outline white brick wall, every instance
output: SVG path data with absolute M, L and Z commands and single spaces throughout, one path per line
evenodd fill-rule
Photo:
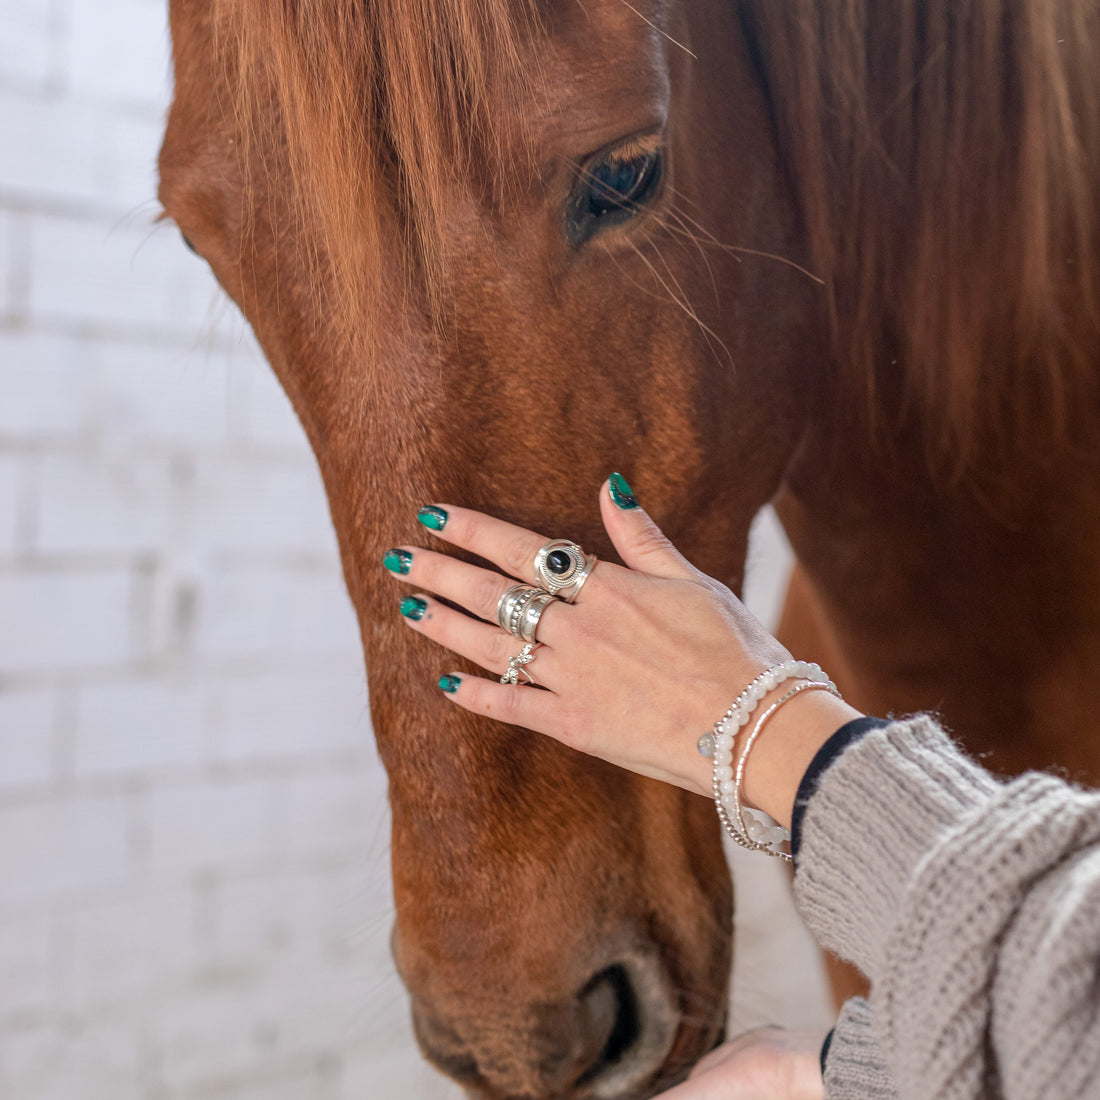
M 0 622 L 5 625 L 0 637 L 0 670 L 7 674 L 37 673 L 41 678 L 60 670 L 119 670 L 140 658 L 136 638 L 135 576 L 133 570 L 117 565 L 73 564 L 58 561 L 0 572 Z
M 119 682 L 91 683 L 77 689 L 71 751 L 74 773 L 80 777 L 169 775 L 174 772 L 199 773 L 208 757 L 210 690 L 198 677 L 156 677 L 134 682 L 130 677 Z
M 20 457 L 0 455 L 0 556 L 11 556 L 15 554 L 19 540 L 27 462 Z
M 9 448 L 20 444 L 23 451 L 77 441 L 95 397 L 89 365 L 89 348 L 78 339 L 13 327 L 0 330 L 0 440 Z
M 36 800 L 30 803 L 10 805 L 0 809 L 0 866 L 5 870 L 0 880 L 0 902 L 60 899 L 71 903 L 85 890 L 114 888 L 126 881 L 134 865 L 131 837 L 131 800 L 123 795 L 77 795 L 58 800 Z
M 165 0 L 6 0 L 0 8 L 0 1096 L 14 1100 L 348 1100 L 407 1095 L 427 1100 L 456 1094 L 417 1057 L 386 943 L 391 919 L 385 783 L 371 740 L 356 624 L 343 588 L 326 502 L 300 427 L 238 316 L 170 225 L 156 225 L 155 160 L 168 96 Z M 396 1084 L 385 1092 L 375 1087 L 380 1056 Z M 425 1081 L 410 1094 L 401 1080 Z
M 54 731 L 57 719 L 57 699 L 54 692 L 48 690 L 0 692 L 0 792 L 45 787 L 52 779 L 54 754 Z
M 327 507 L 301 429 L 236 314 L 170 225 L 155 225 L 155 158 L 166 102 L 167 42 L 165 0 L 6 0 L 0 8 L 0 1097 L 17 1100 L 431 1100 L 459 1095 L 417 1057 L 387 943 L 392 914 L 384 779 L 370 739 L 356 625 L 342 586 Z
M 52 0 L 6 0 L 5 9 L 4 33 L 0 38 L 0 71 L 7 82 L 41 91 L 59 74 L 59 41 L 56 33 L 58 4 Z

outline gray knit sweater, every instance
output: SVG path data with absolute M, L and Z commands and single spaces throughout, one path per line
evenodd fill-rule
M 874 730 L 845 750 L 824 772 L 802 818 L 795 887 L 799 909 L 822 945 L 857 964 L 872 980 L 871 1002 L 849 1001 L 838 1023 L 826 1064 L 826 1100 L 1002 1097 L 1021 1100 L 1100 1098 L 1100 794 L 1082 792 L 1048 775 L 1030 774 L 1002 784 L 959 753 L 932 719 L 919 716 Z

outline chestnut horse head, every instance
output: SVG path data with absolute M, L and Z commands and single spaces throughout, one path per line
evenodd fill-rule
M 816 367 L 814 280 L 800 269 L 795 217 L 772 146 L 771 117 L 739 22 L 727 0 L 667 2 L 480 0 L 172 0 L 176 92 L 160 162 L 162 204 L 246 315 L 296 409 L 320 464 L 364 644 L 375 733 L 390 781 L 396 960 L 412 998 L 415 1028 L 427 1057 L 479 1095 L 490 1097 L 643 1097 L 676 1080 L 722 1035 L 729 975 L 731 891 L 712 807 L 703 799 L 583 759 L 522 731 L 476 720 L 441 699 L 435 681 L 451 659 L 398 625 L 397 590 L 380 565 L 386 548 L 413 537 L 416 505 L 450 499 L 611 554 L 599 524 L 594 492 L 610 469 L 623 469 L 667 531 L 706 571 L 739 586 L 749 520 L 779 485 Z
M 899 0 L 893 5 L 783 0 L 170 0 L 177 88 L 161 157 L 162 203 L 246 314 L 303 423 L 323 474 L 366 655 L 376 736 L 390 779 L 397 957 L 425 1054 L 479 1097 L 647 1097 L 676 1080 L 721 1034 L 725 1011 L 731 894 L 712 807 L 704 800 L 611 770 L 517 730 L 475 720 L 439 699 L 434 681 L 450 660 L 396 622 L 396 590 L 380 566 L 386 548 L 411 539 L 416 505 L 450 499 L 608 554 L 592 493 L 610 469 L 624 471 L 666 531 L 699 567 L 737 588 L 750 519 L 794 464 L 821 477 L 838 446 L 850 446 L 865 473 L 866 408 L 873 407 L 961 463 L 975 438 L 1068 421 L 1065 380 L 1095 370 L 1097 117 L 1094 0 L 1028 3 Z M 1008 231 L 1014 243 L 1011 284 L 992 240 Z

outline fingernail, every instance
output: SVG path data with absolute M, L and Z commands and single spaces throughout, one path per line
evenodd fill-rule
M 425 506 L 418 509 L 417 520 L 423 526 L 434 531 L 442 531 L 446 524 L 448 519 L 448 513 L 444 509 L 434 506 Z
M 410 571 L 412 560 L 412 553 L 401 549 L 391 549 L 384 555 L 383 564 L 388 570 L 396 574 L 407 575 Z
M 439 679 L 438 684 L 439 688 L 445 692 L 453 695 L 458 689 L 462 679 L 458 676 L 452 675 L 444 675 Z
M 621 510 L 630 510 L 638 507 L 639 503 L 627 481 L 618 473 L 612 473 L 609 480 L 610 496 L 616 506 Z
M 419 622 L 423 617 L 428 606 L 426 601 L 418 597 L 412 596 L 408 596 L 402 599 L 400 606 L 400 613 L 405 617 L 413 621 Z

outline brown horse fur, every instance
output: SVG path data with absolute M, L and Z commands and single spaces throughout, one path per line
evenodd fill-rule
M 781 509 L 804 571 L 791 595 L 858 705 L 876 711 L 939 707 L 970 745 L 1007 772 L 1057 762 L 1081 778 L 1100 783 L 1100 752 L 1092 747 L 1096 660 L 1100 660 L 1098 368 L 1100 364 L 1100 4 L 1048 1 L 1015 5 L 984 0 L 967 4 L 892 4 L 889 19 L 869 20 L 862 4 L 804 5 L 798 25 L 774 19 L 775 6 L 745 4 L 758 23 L 757 50 L 776 108 L 782 150 L 814 240 L 815 265 L 829 286 L 836 372 L 825 398 L 828 416 L 813 419 L 790 470 Z M 873 416 L 858 398 L 873 397 Z
M 1099 114 L 1096 0 L 901 0 L 883 18 L 871 0 L 693 0 L 692 4 L 607 0 L 171 0 L 177 89 L 161 159 L 163 204 L 247 315 L 303 422 L 324 476 L 366 654 L 377 740 L 390 777 L 397 956 L 424 1051 L 481 1097 L 648 1096 L 677 1078 L 721 1033 L 729 952 L 729 884 L 707 801 L 624 775 L 507 727 L 475 721 L 439 699 L 433 680 L 450 661 L 396 622 L 396 589 L 379 565 L 385 548 L 416 538 L 412 509 L 431 500 L 476 506 L 607 554 L 591 494 L 610 468 L 623 469 L 667 532 L 701 568 L 737 586 L 750 516 L 786 482 L 782 508 L 801 562 L 796 617 L 858 704 L 875 711 L 935 706 L 1004 768 L 1056 761 L 1100 779 L 1087 729 L 1100 701 L 1096 403 Z M 655 205 L 581 245 L 566 240 L 564 214 L 597 150 L 633 147 L 663 140 L 668 174 Z
M 953 4 L 911 0 L 891 3 L 888 16 L 863 0 L 777 3 L 742 2 L 775 109 L 785 165 L 798 194 L 818 273 L 826 282 L 839 394 L 866 399 L 859 412 L 893 434 L 899 400 L 926 434 L 928 458 L 941 468 L 959 472 L 972 454 L 987 462 L 994 447 L 1005 455 L 1034 457 L 1037 442 L 1064 438 L 1074 419 L 1074 404 L 1095 399 L 1100 297 L 1098 177 L 1100 173 L 1100 40 L 1096 2 L 973 0 Z

